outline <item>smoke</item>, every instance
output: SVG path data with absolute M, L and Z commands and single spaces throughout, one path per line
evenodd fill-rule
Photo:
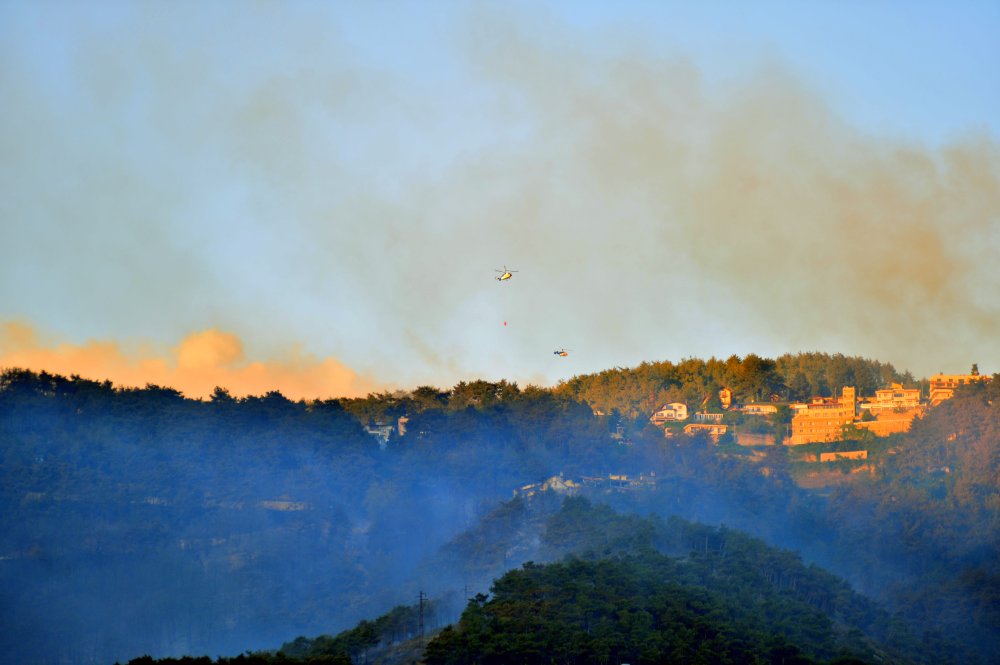
M 584 328 L 606 345 L 632 344 L 655 358 L 653 338 L 680 336 L 675 352 L 718 353 L 721 349 L 754 350 L 740 339 L 761 340 L 764 352 L 830 347 L 885 359 L 929 373 L 941 366 L 963 369 L 976 357 L 991 357 L 1000 322 L 1000 301 L 988 296 L 1000 287 L 1000 274 L 988 267 L 1000 250 L 1000 149 L 992 136 L 973 134 L 940 149 L 866 135 L 840 120 L 816 93 L 781 65 L 764 63 L 740 85 L 714 91 L 691 63 L 621 46 L 615 56 L 594 55 L 601 50 L 507 26 L 511 29 L 477 33 L 472 53 L 479 72 L 533 129 L 527 144 L 495 158 L 489 173 L 475 172 L 454 189 L 478 197 L 484 182 L 504 182 L 515 194 L 490 206 L 496 221 L 505 220 L 504 233 L 548 249 L 539 259 Z M 685 319 L 718 327 L 706 340 L 685 326 Z M 578 276 L 579 287 L 559 282 L 560 273 Z
M 384 35 L 384 15 L 348 15 L 265 4 L 203 12 L 185 4 L 152 19 L 139 10 L 120 18 L 129 31 L 81 17 L 72 28 L 46 26 L 69 55 L 42 72 L 14 28 L 0 64 L 0 80 L 11 94 L 0 114 L 0 202 L 9 225 L 0 229 L 1 314 L 55 330 L 84 329 L 91 338 L 148 338 L 218 326 L 275 353 L 297 338 L 319 357 L 336 353 L 371 375 L 445 386 L 474 376 L 547 383 L 581 372 L 653 359 L 818 350 L 875 357 L 921 374 L 988 364 L 1000 326 L 999 275 L 990 262 L 1000 251 L 1000 146 L 988 131 L 971 131 L 940 147 L 870 135 L 847 123 L 802 75 L 778 60 L 746 64 L 732 80 L 712 79 L 699 64 L 634 30 L 587 33 L 546 16 L 474 8 L 461 18 Z M 504 265 L 520 271 L 502 286 L 490 278 Z M 54 88 L 52 69 L 71 82 L 71 92 Z M 551 350 L 572 348 L 570 357 L 553 361 Z
M 90 341 L 83 344 L 57 343 L 42 339 L 30 325 L 13 322 L 0 323 L 0 367 L 17 367 L 66 375 L 77 375 L 94 380 L 108 380 L 123 386 L 143 386 L 148 383 L 175 388 L 190 398 L 208 398 L 217 386 L 226 387 L 234 396 L 261 395 L 276 389 L 291 399 L 308 399 L 363 395 L 372 390 L 373 382 L 333 358 L 317 358 L 291 347 L 282 358 L 260 361 L 246 358 L 241 338 L 231 333 L 210 329 L 188 335 L 174 348 L 159 352 L 149 344 L 126 348 L 113 341 Z

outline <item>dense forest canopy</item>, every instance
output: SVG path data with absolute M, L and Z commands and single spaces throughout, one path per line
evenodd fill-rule
M 660 405 L 679 401 L 695 407 L 719 410 L 719 389 L 730 388 L 737 403 L 766 402 L 774 396 L 785 401 L 806 400 L 813 396 L 830 396 L 845 386 L 856 386 L 860 394 L 870 395 L 893 382 L 914 383 L 914 378 L 908 374 L 899 374 L 891 365 L 858 357 L 846 357 L 840 354 L 803 353 L 783 356 L 773 360 L 750 354 L 744 357 L 732 356 L 725 360 L 686 359 L 678 363 L 666 361 L 644 363 L 634 369 L 616 369 L 574 378 L 559 385 L 554 392 L 583 400 L 606 413 L 617 411 L 632 418 L 647 414 Z
M 874 602 L 854 592 L 844 581 L 813 565 L 807 567 L 795 553 L 776 549 L 739 531 L 693 523 L 674 517 L 622 515 L 578 497 L 558 502 L 547 495 L 540 504 L 516 499 L 500 506 L 498 513 L 519 515 L 520 528 L 532 523 L 541 546 L 532 553 L 540 557 L 508 571 L 492 582 L 489 594 L 478 593 L 469 599 L 459 621 L 441 629 L 435 601 L 397 608 L 338 634 L 288 640 L 279 650 L 255 654 L 263 662 L 402 662 L 424 653 L 427 663 L 588 662 L 772 663 L 859 662 L 970 663 L 977 657 L 952 640 L 927 631 L 921 637 Z M 427 638 L 421 639 L 422 626 L 428 627 Z
M 845 577 L 920 633 L 931 626 L 984 655 L 1000 648 L 998 525 L 1000 521 L 1000 381 L 968 387 L 887 442 L 876 473 L 822 494 L 798 488 L 786 446 L 741 450 L 699 436 L 668 438 L 649 424 L 644 404 L 656 404 L 663 395 L 640 387 L 644 371 L 660 389 L 728 385 L 744 399 L 763 396 L 775 383 L 708 381 L 706 371 L 726 361 L 685 361 L 611 372 L 626 388 L 599 393 L 600 375 L 581 377 L 551 389 L 484 381 L 350 400 L 290 401 L 277 392 L 235 399 L 221 388 L 207 401 L 191 400 L 166 387 L 125 388 L 74 377 L 7 369 L 0 377 L 0 626 L 0 658 L 7 662 L 109 663 L 142 654 L 233 653 L 274 647 L 295 635 L 330 633 L 414 600 L 421 589 L 440 599 L 465 587 L 484 593 L 493 579 L 528 559 L 541 560 L 547 546 L 528 517 L 539 509 L 504 503 L 514 489 L 561 473 L 567 478 L 628 474 L 656 479 L 641 491 L 582 490 L 626 513 L 672 515 L 737 528 L 791 549 Z M 752 364 L 754 377 L 783 376 L 797 363 L 822 365 L 828 378 L 844 357 L 807 354 Z M 394 432 L 383 450 L 363 425 L 408 416 L 406 435 Z M 864 360 L 853 371 L 899 381 L 894 369 Z M 457 619 L 461 603 L 441 611 L 442 621 Z M 593 414 L 612 405 L 607 418 Z
M 894 382 L 901 382 L 909 386 L 920 385 L 908 372 L 899 373 L 892 365 L 864 358 L 814 352 L 784 355 L 774 360 L 751 354 L 744 357 L 732 356 L 725 360 L 686 359 L 676 363 L 669 361 L 646 362 L 634 368 L 613 368 L 594 374 L 577 376 L 549 390 L 535 386 L 520 389 L 516 383 L 482 381 L 461 382 L 448 391 L 425 385 L 411 391 L 372 394 L 365 398 L 342 400 L 344 406 L 365 422 L 386 421 L 432 409 L 460 410 L 468 407 L 485 408 L 522 395 L 537 399 L 545 395 L 584 403 L 593 409 L 609 414 L 616 413 L 633 420 L 645 418 L 659 405 L 680 401 L 694 407 L 719 410 L 719 389 L 730 388 L 737 403 L 768 401 L 775 397 L 785 401 L 806 400 L 814 396 L 831 396 L 845 386 L 856 386 L 859 395 L 870 395 Z
M 622 515 L 581 498 L 570 498 L 554 511 L 542 509 L 537 560 L 565 562 L 547 569 L 528 563 L 522 571 L 509 572 L 493 586 L 489 602 L 482 596 L 473 599 L 454 632 L 443 634 L 428 652 L 430 662 L 470 662 L 478 659 L 530 661 L 542 655 L 562 651 L 572 663 L 608 659 L 683 662 L 724 662 L 726 647 L 711 638 L 738 635 L 741 643 L 734 648 L 747 658 L 751 652 L 764 656 L 764 644 L 789 641 L 818 659 L 850 654 L 869 659 L 891 652 L 914 661 L 922 650 L 928 657 L 938 646 L 920 642 L 873 602 L 853 592 L 843 581 L 813 566 L 807 566 L 793 553 L 775 549 L 740 532 L 693 523 L 681 519 Z M 715 618 L 730 626 L 700 634 L 704 641 L 677 638 L 694 624 Z M 650 621 L 638 627 L 628 618 L 650 614 Z M 674 609 L 664 614 L 652 609 L 664 601 Z M 656 596 L 663 591 L 680 604 Z M 694 616 L 684 617 L 684 608 L 694 608 Z M 530 631 L 518 621 L 535 622 Z M 871 644 L 883 645 L 872 652 Z

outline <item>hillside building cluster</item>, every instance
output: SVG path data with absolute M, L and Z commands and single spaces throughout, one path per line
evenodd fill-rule
M 964 375 L 937 374 L 929 380 L 929 394 L 927 399 L 922 399 L 920 389 L 906 388 L 895 382 L 888 388 L 877 390 L 874 396 L 867 398 L 858 397 L 855 386 L 845 386 L 838 397 L 814 397 L 808 402 L 784 404 L 793 412 L 789 435 L 783 442 L 787 445 L 837 441 L 845 439 L 845 427 L 869 431 L 880 437 L 908 431 L 914 419 L 921 416 L 927 408 L 932 408 L 951 398 L 959 386 L 989 381 L 989 377 L 980 374 L 974 369 L 972 373 Z M 763 417 L 776 415 L 783 404 L 774 402 L 752 403 L 734 406 L 732 390 L 724 388 L 718 393 L 723 410 L 739 412 L 745 415 Z M 723 422 L 725 413 L 696 412 L 692 418 L 694 422 L 683 427 L 684 434 L 705 431 L 716 441 L 730 430 Z M 676 430 L 668 424 L 689 420 L 688 405 L 678 402 L 663 405 L 650 416 L 650 422 L 657 427 L 664 427 L 665 436 L 672 436 Z M 737 434 L 738 442 L 747 446 L 773 442 L 773 437 L 750 432 Z
M 568 496 L 577 496 L 583 489 L 600 490 L 607 492 L 630 492 L 656 490 L 656 472 L 651 472 L 647 474 L 643 473 L 637 476 L 624 474 L 609 474 L 605 476 L 584 476 L 577 480 L 564 478 L 562 473 L 539 482 L 523 485 L 513 490 L 513 496 L 529 499 L 544 492 L 552 492 L 556 494 Z

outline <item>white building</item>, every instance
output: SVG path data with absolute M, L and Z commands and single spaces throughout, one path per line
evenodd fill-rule
M 767 403 L 753 403 L 744 405 L 743 412 L 748 415 L 767 415 L 776 414 L 778 409 L 775 404 Z
M 688 419 L 688 412 L 686 404 L 682 403 L 670 403 L 655 411 L 650 418 L 650 422 L 658 426 L 662 425 L 667 422 L 678 421 L 682 421 Z

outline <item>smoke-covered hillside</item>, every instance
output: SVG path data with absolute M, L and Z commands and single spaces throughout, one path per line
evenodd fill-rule
M 532 559 L 500 575 L 485 592 L 471 596 L 459 621 L 442 628 L 444 598 L 401 607 L 335 635 L 300 636 L 283 644 L 279 650 L 254 654 L 262 663 L 365 662 L 380 665 L 424 659 L 429 663 L 549 663 L 555 655 L 561 662 L 659 662 L 860 663 L 970 663 L 976 656 L 954 641 L 925 631 L 921 636 L 876 603 L 852 591 L 844 581 L 815 566 L 806 566 L 795 553 L 773 548 L 741 532 L 689 522 L 676 517 L 622 515 L 582 498 L 567 498 L 561 504 L 553 493 L 504 503 L 473 530 L 457 538 L 429 562 L 437 574 L 464 562 L 466 574 L 482 560 L 482 539 L 503 547 L 513 541 L 532 543 L 520 553 Z
M 421 589 L 441 598 L 486 590 L 490 580 L 547 546 L 507 501 L 513 489 L 561 473 L 567 479 L 625 474 L 656 479 L 636 492 L 594 488 L 595 498 L 632 513 L 671 515 L 739 528 L 829 568 L 900 615 L 917 634 L 931 626 L 983 654 L 995 653 L 998 641 L 997 588 L 1000 444 L 995 386 L 973 389 L 932 411 L 907 434 L 895 437 L 876 475 L 824 496 L 797 488 L 783 446 L 744 454 L 700 437 L 667 438 L 638 419 L 602 417 L 564 388 L 546 389 L 484 382 L 355 400 L 293 403 L 276 393 L 236 400 L 220 389 L 209 401 L 189 400 L 166 388 L 125 389 L 75 378 L 8 370 L 0 381 L 0 592 L 0 659 L 13 663 L 112 663 L 141 655 L 226 654 L 273 647 L 299 635 L 330 634 L 414 600 Z M 384 450 L 362 426 L 409 415 L 406 435 L 393 434 Z M 457 619 L 460 603 L 441 618 Z

